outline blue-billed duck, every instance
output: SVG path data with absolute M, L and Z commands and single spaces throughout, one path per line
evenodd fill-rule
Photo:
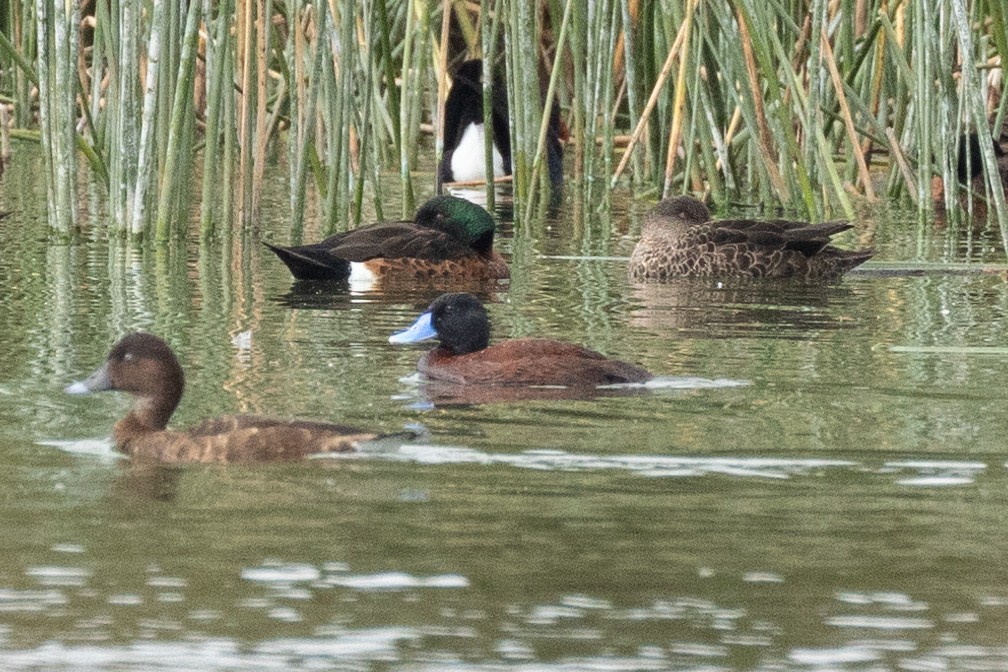
M 437 177 L 441 183 L 482 181 L 486 179 L 482 76 L 482 59 L 472 59 L 461 64 L 455 74 L 445 103 L 444 132 L 444 152 Z M 509 131 L 509 108 L 506 89 L 502 80 L 495 76 L 491 88 L 492 104 L 493 162 L 494 176 L 510 175 L 512 171 L 511 150 Z M 558 108 L 555 102 L 551 109 L 546 140 L 546 160 L 552 185 L 561 185 L 563 178 L 563 148 L 560 137 L 563 132 Z
M 280 247 L 265 243 L 287 266 L 297 280 L 345 280 L 352 277 L 406 281 L 417 280 L 494 280 L 510 278 L 507 263 L 493 247 L 495 228 L 494 220 L 484 208 L 465 199 L 445 195 L 432 198 L 419 208 L 413 221 L 382 222 L 333 235 L 318 243 L 291 247 Z
M 342 425 L 309 421 L 287 421 L 255 416 L 227 416 L 208 420 L 188 430 L 169 430 L 165 427 L 181 398 L 184 387 L 184 376 L 175 354 L 163 340 L 149 333 L 137 332 L 124 337 L 114 345 L 105 363 L 85 380 L 73 383 L 66 388 L 66 393 L 77 394 L 111 390 L 129 392 L 135 399 L 133 409 L 114 426 L 113 439 L 117 449 L 139 461 L 175 463 L 189 462 L 224 463 L 293 460 L 313 454 L 351 451 L 360 443 L 379 438 L 377 433 Z
M 439 296 L 410 328 L 388 338 L 394 344 L 411 343 L 437 337 L 441 344 L 423 356 L 417 366 L 419 372 L 431 379 L 461 384 L 502 385 L 556 385 L 572 387 L 591 387 L 600 385 L 644 382 L 653 378 L 649 372 L 631 364 L 607 358 L 599 353 L 574 344 L 554 340 L 530 338 L 509 340 L 489 346 L 490 326 L 486 310 L 476 297 L 463 293 L 450 293 Z
M 829 244 L 831 235 L 853 228 L 846 220 L 818 224 L 781 220 L 711 220 L 707 206 L 689 195 L 665 199 L 658 203 L 646 217 L 640 238 L 630 258 L 629 274 L 632 279 L 663 281 L 682 276 L 733 276 L 771 278 L 798 278 L 812 281 L 834 279 L 870 258 L 874 251 L 866 249 L 850 251 L 842 250 Z

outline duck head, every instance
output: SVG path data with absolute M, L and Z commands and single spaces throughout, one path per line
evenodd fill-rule
M 125 391 L 138 398 L 132 414 L 150 428 L 158 430 L 166 428 L 168 420 L 178 404 L 184 388 L 184 375 L 175 355 L 169 346 L 160 338 L 149 333 L 137 332 L 124 337 L 114 345 L 104 364 L 83 381 L 75 382 L 65 388 L 65 392 L 72 394 L 84 394 L 101 391 Z
M 482 206 L 462 198 L 448 195 L 434 196 L 420 207 L 415 216 L 416 225 L 438 229 L 447 232 L 481 254 L 489 254 L 492 249 L 495 230 L 495 223 L 492 217 Z
M 490 326 L 486 310 L 478 298 L 466 293 L 450 293 L 441 295 L 430 306 L 427 312 L 421 314 L 410 328 L 390 336 L 389 342 L 395 344 L 411 343 L 438 337 L 441 346 L 457 356 L 479 351 L 485 349 L 489 345 Z
M 645 219 L 644 227 L 673 225 L 684 226 L 692 226 L 710 221 L 710 212 L 704 203 L 691 196 L 679 196 L 664 199 L 654 206 Z

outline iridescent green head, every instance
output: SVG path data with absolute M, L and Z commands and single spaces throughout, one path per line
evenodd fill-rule
M 480 252 L 487 252 L 492 248 L 495 229 L 495 222 L 489 213 L 480 205 L 464 199 L 448 195 L 434 196 L 420 207 L 415 216 L 415 221 L 417 225 L 439 229 L 448 233 L 470 247 Z

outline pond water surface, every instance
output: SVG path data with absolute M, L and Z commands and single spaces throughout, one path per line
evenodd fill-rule
M 285 268 L 248 233 L 234 243 L 142 249 L 105 238 L 103 225 L 85 218 L 83 239 L 70 245 L 47 242 L 42 192 L 33 165 L 16 162 L 0 179 L 0 208 L 15 211 L 0 224 L 0 540 L 0 670 L 325 670 L 1008 670 L 1008 342 L 1008 285 L 1003 274 L 976 272 L 981 263 L 1004 263 L 998 235 L 941 229 L 884 211 L 859 221 L 860 242 L 879 250 L 869 269 L 827 287 L 711 281 L 635 287 L 625 279 L 625 264 L 647 203 L 617 205 L 613 214 L 578 221 L 567 204 L 545 226 L 515 234 L 505 223 L 499 245 L 512 261 L 512 283 L 484 289 L 496 338 L 537 335 L 575 341 L 658 372 L 664 383 L 637 394 L 582 400 L 507 401 L 491 404 L 432 404 L 416 381 L 415 364 L 424 347 L 390 347 L 387 336 L 409 324 L 438 291 L 412 287 L 381 293 L 334 287 L 293 287 Z M 66 396 L 61 388 L 97 367 L 116 338 L 137 327 L 154 331 L 172 343 L 187 373 L 187 391 L 172 423 L 180 428 L 217 413 L 250 412 L 352 423 L 391 432 L 422 425 L 425 435 L 405 445 L 381 445 L 363 454 L 284 465 L 139 467 L 116 457 L 106 437 L 130 403 L 125 395 Z M 286 243 L 285 201 L 269 196 L 261 235 Z M 889 274 L 895 261 L 928 267 L 924 274 Z M 929 262 L 970 262 L 969 271 L 946 272 Z

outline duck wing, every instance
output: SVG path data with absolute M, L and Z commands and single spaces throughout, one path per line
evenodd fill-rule
M 395 222 L 363 227 L 331 237 L 318 245 L 325 245 L 331 254 L 352 262 L 362 262 L 378 258 L 414 258 L 432 261 L 442 261 L 472 254 L 472 249 L 451 233 L 442 229 L 418 225 L 413 222 Z
M 799 252 L 808 258 L 820 253 L 829 243 L 831 236 L 852 228 L 851 223 L 841 220 L 812 224 L 805 222 L 785 220 L 715 220 L 702 225 L 708 229 L 710 240 L 719 245 L 746 245 L 767 251 L 784 250 L 791 250 Z

